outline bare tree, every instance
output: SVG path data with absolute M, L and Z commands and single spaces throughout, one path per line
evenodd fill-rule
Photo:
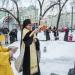
M 10 12 L 11 11 L 5 8 L 4 7 L 0 8 L 0 11 L 6 12 L 10 14 L 18 23 L 18 24 L 21 29 L 21 26 L 19 18 L 19 11 L 18 7 L 17 0 L 11 0 L 16 6 L 17 10 L 16 14 L 17 12 L 17 17 L 13 14 Z M 5 3 L 5 0 L 2 2 Z
M 58 29 L 61 16 L 61 13 L 65 5 L 68 1 L 69 0 L 65 0 L 62 5 L 62 0 L 58 0 L 59 4 L 59 11 L 57 21 L 56 28 L 57 26 L 57 30 Z
M 19 19 L 19 10 L 17 2 L 17 0 L 10 0 L 13 1 L 15 3 L 17 10 L 17 19 Z
M 60 4 L 59 3 L 58 1 L 56 2 L 52 2 L 54 3 L 49 4 L 49 6 L 47 6 L 47 7 L 44 11 L 43 13 L 43 9 L 45 1 L 45 0 L 40 1 L 42 0 L 37 0 L 39 4 L 40 8 L 40 12 L 39 19 L 39 26 L 40 24 L 40 20 L 45 16 L 48 11 L 56 5 Z

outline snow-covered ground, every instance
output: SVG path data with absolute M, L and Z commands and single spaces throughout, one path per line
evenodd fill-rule
M 50 75 L 50 73 L 56 73 L 60 75 L 67 75 L 69 69 L 74 67 L 75 53 L 75 42 L 67 42 L 63 41 L 64 33 L 60 33 L 59 37 L 61 38 L 57 41 L 54 41 L 54 38 L 52 33 L 50 34 L 51 36 L 51 40 L 49 41 L 40 41 L 40 48 L 41 56 L 40 65 L 41 75 Z M 16 41 L 18 42 L 14 42 L 14 43 L 10 45 L 13 46 L 11 45 L 15 46 L 19 47 L 19 48 L 15 54 L 14 55 L 15 58 L 17 58 L 20 52 L 20 44 L 19 46 L 20 42 L 21 41 Z M 12 67 L 15 75 L 22 75 L 22 73 L 18 73 L 15 68 L 14 65 L 14 61 L 12 61 Z M 45 37 L 43 32 L 38 34 L 38 38 L 41 40 L 45 40 Z M 71 33 L 73 34 L 73 40 L 75 40 L 75 32 Z M 43 49 L 47 48 L 46 49 L 46 50 Z
M 74 66 L 75 54 L 75 43 L 73 42 L 74 43 L 69 42 L 59 41 L 50 41 L 46 42 L 41 42 L 41 64 L 40 62 L 41 71 L 42 75 L 50 75 L 51 72 L 56 73 L 60 75 L 67 75 L 68 70 L 72 67 Z M 44 53 L 44 47 L 46 47 L 46 51 Z

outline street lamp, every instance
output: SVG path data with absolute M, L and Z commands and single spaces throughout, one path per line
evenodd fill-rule
M 73 24 L 73 14 L 75 5 L 75 1 L 73 0 L 71 3 L 72 12 L 71 13 L 71 32 L 72 34 Z
M 8 14 L 8 30 L 9 28 L 9 12 Z

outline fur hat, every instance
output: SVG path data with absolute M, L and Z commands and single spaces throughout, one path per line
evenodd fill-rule
M 31 20 L 29 19 L 25 19 L 23 22 L 23 28 L 24 28 L 29 24 L 31 24 Z

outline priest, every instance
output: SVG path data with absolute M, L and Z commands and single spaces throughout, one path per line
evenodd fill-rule
M 36 42 L 36 32 L 37 34 L 39 30 L 37 29 L 36 28 L 33 32 L 32 30 L 32 26 L 31 21 L 30 19 L 26 19 L 25 21 L 24 19 L 23 26 L 22 39 L 22 41 L 21 50 L 25 50 L 22 52 L 24 52 L 23 61 L 23 66 L 22 64 L 23 70 L 23 75 L 40 75 L 39 63 L 37 54 L 35 42 Z

